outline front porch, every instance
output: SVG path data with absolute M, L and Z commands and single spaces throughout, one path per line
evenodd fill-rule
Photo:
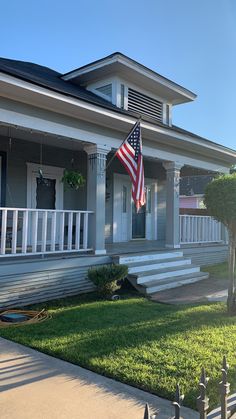
M 175 162 L 166 162 L 156 158 L 144 157 L 145 181 L 147 203 L 144 209 L 137 214 L 132 203 L 131 194 L 131 184 L 128 176 L 118 160 L 114 160 L 106 172 L 106 160 L 111 158 L 110 148 L 105 145 L 99 146 L 54 135 L 26 130 L 10 126 L 0 126 L 1 147 L 0 152 L 0 258 L 45 256 L 73 254 L 77 255 L 94 254 L 98 255 L 161 251 L 166 248 L 176 249 L 184 245 L 188 246 L 220 244 L 226 243 L 227 238 L 223 227 L 210 217 L 205 216 L 179 215 L 179 179 L 185 168 L 182 164 Z M 86 179 L 86 186 L 78 190 L 68 189 L 61 181 L 64 169 L 79 170 Z M 191 169 L 187 166 L 188 174 Z
M 90 231 L 90 241 L 89 238 L 89 230 L 94 213 L 93 211 L 65 210 L 56 210 L 24 208 L 11 208 L 1 207 L 0 212 L 1 225 L 0 228 L 0 257 L 8 257 L 45 255 L 79 253 L 90 253 L 94 251 L 93 245 L 91 239 L 92 235 Z M 180 248 L 194 247 L 199 248 L 210 246 L 224 245 L 228 242 L 226 232 L 222 225 L 208 216 L 179 215 L 180 233 Z M 109 255 L 133 253 L 161 251 L 166 250 L 166 242 L 163 240 L 147 240 L 137 239 L 128 241 L 109 243 L 105 245 L 105 252 Z

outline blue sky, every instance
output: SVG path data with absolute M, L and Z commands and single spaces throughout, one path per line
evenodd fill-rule
M 236 84 L 236 0 L 69 0 L 65 1 L 47 0 L 34 1 L 30 0 L 1 0 L 0 56 L 38 63 L 65 72 L 116 51 L 120 51 L 196 93 L 198 97 L 194 103 L 174 107 L 173 122 L 177 125 L 217 142 L 236 149 L 235 106 Z

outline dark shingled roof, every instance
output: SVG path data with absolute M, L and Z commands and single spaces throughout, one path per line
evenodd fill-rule
M 215 175 L 211 174 L 213 175 L 202 175 L 190 176 L 182 177 L 180 180 L 180 195 L 190 196 L 195 195 L 201 194 L 203 195 L 205 191 L 205 189 L 208 183 L 212 181 L 215 177 Z
M 66 95 L 70 96 L 100 105 L 104 106 L 108 106 L 113 109 L 117 109 L 117 107 L 109 103 L 109 102 L 90 92 L 84 88 L 67 81 L 61 79 L 62 74 L 58 72 L 47 67 L 32 63 L 2 58 L 0 58 L 0 71 L 24 80 L 58 92 Z
M 141 116 L 138 113 L 121 109 L 102 98 L 80 86 L 69 81 L 64 81 L 61 77 L 63 74 L 44 66 L 28 62 L 21 61 L 3 58 L 0 57 L 0 71 L 7 74 L 49 89 L 56 92 L 88 102 L 116 112 L 137 118 Z M 173 125 L 172 127 L 166 125 L 147 116 L 142 116 L 143 120 L 172 131 L 181 133 L 210 144 L 216 145 L 224 150 L 235 151 L 227 147 L 220 145 L 213 141 L 209 140 Z

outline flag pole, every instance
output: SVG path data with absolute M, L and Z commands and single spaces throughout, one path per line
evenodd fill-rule
M 138 120 L 136 122 L 132 129 L 128 134 L 124 140 L 119 147 L 120 148 L 131 134 L 134 129 L 136 128 L 137 124 L 141 122 L 142 118 L 141 115 Z M 110 165 L 115 158 L 116 156 L 116 152 L 109 161 L 106 166 L 106 171 Z

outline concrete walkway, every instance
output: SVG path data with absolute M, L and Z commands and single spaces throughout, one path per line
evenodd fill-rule
M 151 298 L 153 301 L 172 304 L 190 304 L 204 302 L 227 301 L 227 292 L 228 281 L 218 278 L 210 277 L 210 278 L 191 284 L 159 292 L 152 294 Z
M 46 355 L 18 344 L 0 338 L 0 369 L 1 373 L 0 386 L 1 393 L 0 395 L 1 417 L 5 419 L 105 419 L 143 419 L 145 402 L 150 404 L 152 412 L 159 410 L 158 419 L 166 419 L 174 415 L 173 407 L 169 401 L 101 376 L 79 367 Z M 198 419 L 197 413 L 184 407 L 182 414 L 185 419 Z

